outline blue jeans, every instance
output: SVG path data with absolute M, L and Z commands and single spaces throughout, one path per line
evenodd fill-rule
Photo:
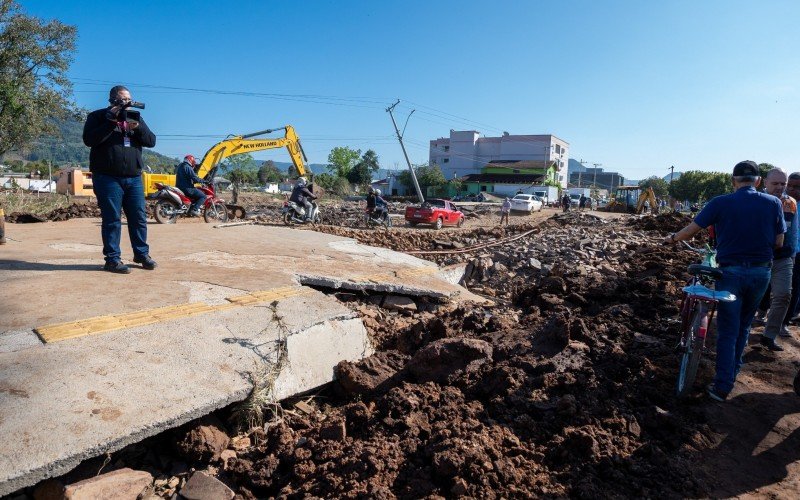
M 199 189 L 194 187 L 188 187 L 190 188 L 181 189 L 189 198 L 193 200 L 190 209 L 193 210 L 197 210 L 201 208 L 207 197 L 205 193 Z
M 749 267 L 731 266 L 723 268 L 723 277 L 716 282 L 716 289 L 730 292 L 738 298 L 733 302 L 719 302 L 717 309 L 717 347 L 716 372 L 714 383 L 717 390 L 728 394 L 733 388 L 735 380 L 743 363 L 742 356 L 748 340 L 750 328 L 754 315 L 771 279 L 771 269 L 767 267 Z
M 141 176 L 131 177 L 122 177 L 103 174 L 93 174 L 93 189 L 101 211 L 102 219 L 101 232 L 103 243 L 103 252 L 106 262 L 115 262 L 121 260 L 120 242 L 121 232 L 121 214 L 123 209 L 126 216 L 129 235 L 133 250 L 134 256 L 145 256 L 149 254 L 149 247 L 146 242 L 147 234 L 147 219 L 143 186 Z

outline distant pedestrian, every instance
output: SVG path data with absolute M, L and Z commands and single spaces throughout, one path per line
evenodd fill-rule
M 587 197 L 583 194 L 581 194 L 579 201 L 579 210 L 584 210 L 586 205 Z
M 157 265 L 150 256 L 147 241 L 147 217 L 145 209 L 144 189 L 141 176 L 144 165 L 141 147 L 155 147 L 156 139 L 140 115 L 134 120 L 128 116 L 127 109 L 132 101 L 130 92 L 125 86 L 117 85 L 110 90 L 108 107 L 91 112 L 87 117 L 83 132 L 83 142 L 91 149 L 89 158 L 90 170 L 93 174 L 93 188 L 102 216 L 101 232 L 106 271 L 125 274 L 131 271 L 121 260 L 120 240 L 121 234 L 121 212 L 125 212 L 129 235 L 134 254 L 133 261 L 142 265 L 144 269 L 153 270 Z
M 751 324 L 758 304 L 770 281 L 773 255 L 773 249 L 782 247 L 786 228 L 781 202 L 776 197 L 756 191 L 762 179 L 757 164 L 751 161 L 737 163 L 733 170 L 734 193 L 717 197 L 711 200 L 692 222 L 677 233 L 672 233 L 664 243 L 673 243 L 691 238 L 702 229 L 714 225 L 717 239 L 717 259 L 723 275 L 714 285 L 717 291 L 728 291 L 737 298 L 734 302 L 719 302 L 717 320 L 716 371 L 714 381 L 707 389 L 708 396 L 717 401 L 725 401 L 733 388 L 743 362 L 742 355 L 748 340 Z
M 501 214 L 500 225 L 502 226 L 505 220 L 505 225 L 509 225 L 509 216 L 511 208 L 511 204 L 510 199 L 506 197 L 502 205 L 501 210 Z
M 568 194 L 565 191 L 565 193 L 561 199 L 561 201 L 563 212 L 567 212 L 569 210 L 570 206 L 571 200 Z

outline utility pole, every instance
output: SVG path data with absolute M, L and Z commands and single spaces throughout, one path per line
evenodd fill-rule
M 593 175 L 593 188 L 597 187 L 596 186 L 596 182 L 597 170 L 599 166 L 602 166 L 602 163 L 593 163 L 594 168 Z
M 392 113 L 397 104 L 401 101 L 398 99 L 395 103 L 386 109 L 386 110 L 390 115 L 397 137 L 399 141 L 412 178 L 413 183 L 419 199 L 420 204 L 424 203 L 424 198 L 413 168 L 408 157 L 403 141 L 403 139 Z
M 582 171 L 583 170 L 579 170 L 578 187 L 579 188 L 581 187 Z M 581 166 L 582 168 L 586 162 L 587 164 L 587 162 L 581 159 L 579 162 Z
M 670 184 L 671 186 L 673 182 L 674 170 L 674 165 L 670 167 L 670 172 L 671 170 L 670 177 Z

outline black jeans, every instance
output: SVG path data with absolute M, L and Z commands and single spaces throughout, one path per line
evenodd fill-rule
M 788 325 L 790 319 L 797 314 L 798 304 L 800 304 L 800 253 L 795 258 L 795 262 L 792 277 L 792 290 L 790 304 L 785 318 L 784 319 L 784 324 Z

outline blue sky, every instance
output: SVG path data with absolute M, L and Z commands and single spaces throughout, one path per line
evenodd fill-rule
M 796 122 L 800 116 L 800 1 L 565 1 L 561 2 L 393 1 L 224 2 L 144 1 L 122 3 L 22 0 L 27 13 L 78 26 L 78 51 L 69 74 L 74 78 L 77 103 L 90 109 L 103 108 L 110 83 L 128 84 L 135 99 L 147 102 L 144 118 L 159 137 L 156 151 L 173 156 L 200 155 L 221 137 L 292 124 L 297 129 L 311 162 L 324 163 L 331 148 L 339 145 L 376 150 L 385 169 L 405 166 L 385 107 L 397 98 L 400 123 L 415 108 L 406 133 L 412 163 L 428 161 L 427 140 L 448 135 L 450 129 L 476 129 L 487 135 L 552 133 L 571 143 L 570 157 L 595 162 L 632 178 L 666 174 L 670 164 L 678 170 L 729 170 L 742 158 L 770 162 L 793 171 L 800 170 L 800 150 Z M 238 95 L 171 90 L 159 86 L 260 94 Z M 285 150 L 256 154 L 256 158 L 289 161 Z

